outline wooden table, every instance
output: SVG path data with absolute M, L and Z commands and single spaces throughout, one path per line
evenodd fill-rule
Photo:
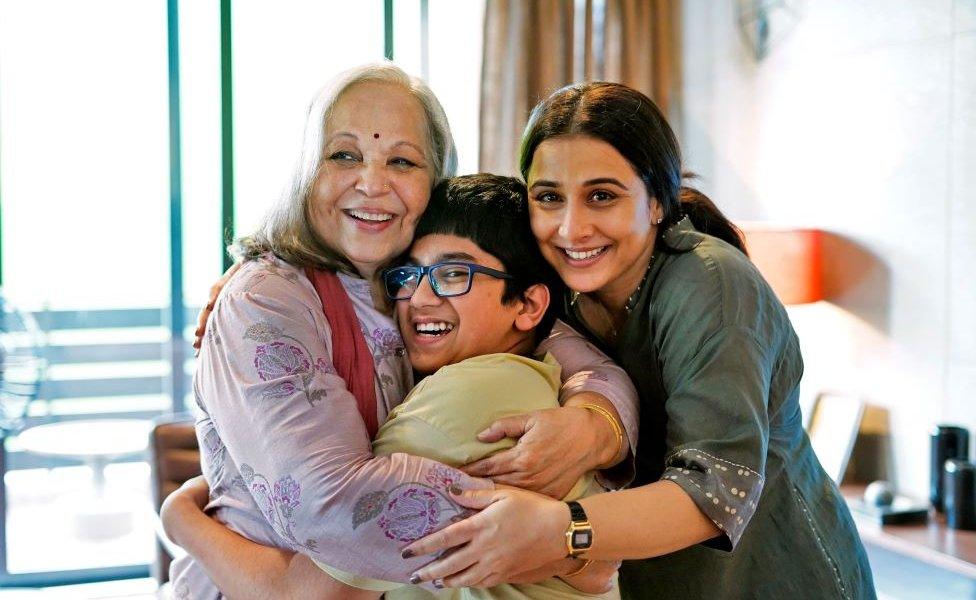
M 976 580 L 976 531 L 955 530 L 946 526 L 944 516 L 932 510 L 927 523 L 900 525 L 880 525 L 869 518 L 853 513 L 854 519 L 863 541 L 891 551 L 961 575 L 968 578 Z M 844 485 L 841 491 L 848 500 L 862 497 L 864 486 L 854 485 Z

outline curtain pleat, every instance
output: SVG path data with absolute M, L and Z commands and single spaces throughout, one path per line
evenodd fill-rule
M 479 169 L 484 172 L 517 175 L 517 156 L 519 139 L 532 107 L 554 90 L 574 82 L 600 80 L 624 83 L 649 95 L 663 110 L 667 110 L 673 84 L 673 15 L 670 0 L 490 0 L 486 3 L 480 120 Z

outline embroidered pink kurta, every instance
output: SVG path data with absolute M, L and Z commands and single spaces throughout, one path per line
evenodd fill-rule
M 212 492 L 208 511 L 236 532 L 256 542 L 300 552 L 339 569 L 371 578 L 403 582 L 429 558 L 401 559 L 400 549 L 410 542 L 439 529 L 464 516 L 464 510 L 451 501 L 445 489 L 454 482 L 469 488 L 491 485 L 431 460 L 404 454 L 376 458 L 355 400 L 331 365 L 331 334 L 318 297 L 302 271 L 271 255 L 246 263 L 224 289 L 210 318 L 193 385 L 195 398 L 203 414 L 196 424 L 203 470 Z M 564 324 L 557 323 L 552 336 L 540 345 L 540 352 L 551 352 L 564 368 L 563 397 L 584 390 L 600 393 L 613 402 L 623 420 L 632 451 L 636 448 L 637 394 L 625 373 Z M 395 322 L 374 307 L 368 281 L 340 274 L 341 281 L 352 301 L 374 358 L 378 420 L 381 424 L 412 388 L 412 372 Z M 216 599 L 220 593 L 200 566 L 188 556 L 174 561 L 171 572 L 175 597 L 182 599 Z M 622 474 L 615 475 L 613 483 L 622 486 L 633 473 L 630 461 Z

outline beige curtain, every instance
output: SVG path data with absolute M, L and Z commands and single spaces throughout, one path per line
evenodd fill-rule
M 573 82 L 597 80 L 616 81 L 632 86 L 650 96 L 666 113 L 673 88 L 674 59 L 672 33 L 674 27 L 673 0 L 486 0 L 481 100 L 479 169 L 484 172 L 517 175 L 518 142 L 532 107 L 551 92 Z

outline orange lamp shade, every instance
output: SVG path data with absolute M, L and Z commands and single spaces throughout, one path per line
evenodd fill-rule
M 823 231 L 814 229 L 796 229 L 778 228 L 755 225 L 742 228 L 750 258 L 783 303 L 787 305 L 810 303 L 824 299 L 822 268 L 822 247 Z

